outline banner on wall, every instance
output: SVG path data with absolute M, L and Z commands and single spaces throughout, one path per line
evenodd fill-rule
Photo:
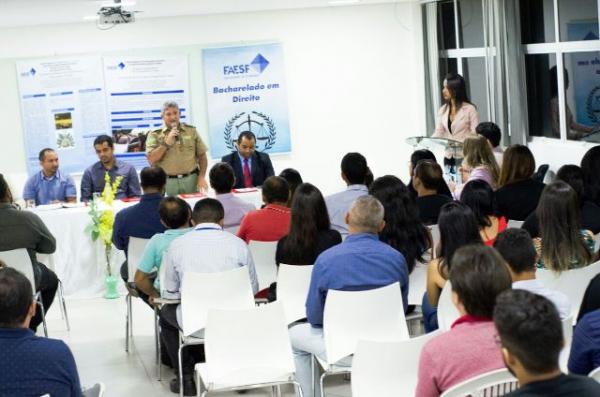
M 47 147 L 54 148 L 59 156 L 62 170 L 67 173 L 80 172 L 95 160 L 96 156 L 93 146 L 93 139 L 107 131 L 107 118 L 104 85 L 102 74 L 102 62 L 100 57 L 67 58 L 21 61 L 16 64 L 20 96 L 21 113 L 23 126 L 28 171 L 30 175 L 40 170 L 38 155 L 40 150 Z
M 287 99 L 282 47 L 280 43 L 206 49 L 202 51 L 205 82 L 207 96 L 208 118 L 211 154 L 213 158 L 218 158 L 235 150 L 235 143 L 239 134 L 245 131 L 252 131 L 257 139 L 257 150 L 272 153 L 291 152 Z
M 114 140 L 118 158 L 135 166 L 138 170 L 148 165 L 145 153 L 145 139 L 147 131 L 162 126 L 161 108 L 165 101 L 174 101 L 178 103 L 181 113 L 181 122 L 189 122 L 189 103 L 188 64 L 186 56 L 150 57 L 115 56 L 113 57 L 104 57 L 104 73 L 106 84 L 107 105 L 110 116 L 110 130 Z

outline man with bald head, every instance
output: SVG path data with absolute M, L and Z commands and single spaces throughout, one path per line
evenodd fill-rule
M 373 196 L 365 195 L 355 200 L 346 216 L 349 234 L 343 243 L 324 251 L 317 259 L 314 265 L 306 305 L 307 323 L 298 325 L 290 329 L 290 333 L 295 359 L 297 380 L 302 387 L 305 396 L 312 397 L 311 376 L 311 353 L 324 359 L 326 355 L 323 337 L 323 314 L 328 289 L 356 291 L 376 289 L 399 281 L 404 308 L 407 309 L 408 283 L 408 271 L 406 261 L 402 254 L 386 244 L 379 241 L 378 234 L 385 226 L 383 205 Z

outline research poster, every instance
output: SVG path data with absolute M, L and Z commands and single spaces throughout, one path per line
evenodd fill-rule
M 108 127 L 101 57 L 91 57 L 63 58 L 21 61 L 16 63 L 28 171 L 30 175 L 40 169 L 38 155 L 40 150 L 47 147 L 54 148 L 58 153 L 62 170 L 67 173 L 80 172 L 97 158 L 92 144 L 95 137 L 105 133 Z
M 291 151 L 286 84 L 282 45 L 278 43 L 205 49 L 202 53 L 207 100 L 210 143 L 210 150 L 212 158 L 218 158 L 235 150 L 235 143 L 239 134 L 245 131 L 253 132 L 257 139 L 257 150 L 273 153 L 282 153 Z
M 110 131 L 115 141 L 117 158 L 130 163 L 135 166 L 138 170 L 148 165 L 145 153 L 145 140 L 147 131 L 162 126 L 161 108 L 165 101 L 174 101 L 178 103 L 181 113 L 181 121 L 191 123 L 189 119 L 189 97 L 188 68 L 187 55 L 164 57 L 130 57 L 124 56 L 104 57 L 104 71 L 108 111 L 110 118 Z

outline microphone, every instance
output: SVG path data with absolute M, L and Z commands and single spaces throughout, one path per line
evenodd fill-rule
M 178 126 L 176 122 L 171 124 L 171 129 L 176 131 Z M 176 142 L 180 144 L 181 144 L 181 139 L 179 135 L 177 135 L 176 138 Z

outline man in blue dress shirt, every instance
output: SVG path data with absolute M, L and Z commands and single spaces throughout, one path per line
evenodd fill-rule
M 29 178 L 24 187 L 23 196 L 23 200 L 34 200 L 36 205 L 43 205 L 55 202 L 75 202 L 77 194 L 75 184 L 71 176 L 60 172 L 59 167 L 59 160 L 56 151 L 50 148 L 43 148 L 39 154 L 39 159 L 42 170 L 36 173 Z
M 105 135 L 100 135 L 94 141 L 94 148 L 100 161 L 87 168 L 83 175 L 81 183 L 81 201 L 90 201 L 93 197 L 93 193 L 101 193 L 105 186 L 105 175 L 108 171 L 111 183 L 119 176 L 123 177 L 119 186 L 118 186 L 115 198 L 119 199 L 131 197 L 137 197 L 141 195 L 139 180 L 136 170 L 133 166 L 115 158 L 114 155 L 114 143 L 112 137 Z
M 306 305 L 307 323 L 298 325 L 290 329 L 290 334 L 296 366 L 296 377 L 302 388 L 305 396 L 312 397 L 311 377 L 311 353 L 325 359 L 326 354 L 323 336 L 323 315 L 328 289 L 358 291 L 376 289 L 399 281 L 405 311 L 407 307 L 408 285 L 408 270 L 406 261 L 402 254 L 386 244 L 379 241 L 378 234 L 385 226 L 383 205 L 375 198 L 367 194 L 355 200 L 346 216 L 346 221 L 348 225 L 349 235 L 344 242 L 325 251 L 318 257 L 314 265 Z

